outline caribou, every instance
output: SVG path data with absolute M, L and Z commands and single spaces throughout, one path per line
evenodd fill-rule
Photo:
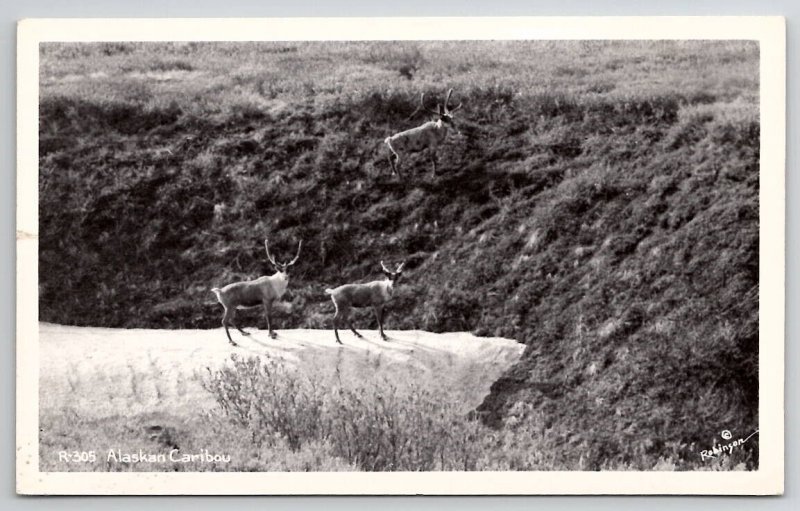
M 429 109 L 425 104 L 424 93 L 421 94 L 420 106 L 412 115 L 422 109 L 434 115 L 434 119 L 414 128 L 387 137 L 384 141 L 390 152 L 389 157 L 392 173 L 402 178 L 399 169 L 400 153 L 414 153 L 427 149 L 431 158 L 434 176 L 436 175 L 437 161 L 437 148 L 445 141 L 450 127 L 458 133 L 458 129 L 453 120 L 452 114 L 462 107 L 462 102 L 453 108 L 449 108 L 449 101 L 454 89 L 450 88 L 447 94 L 443 109 L 441 104 L 437 104 L 437 110 Z
M 335 308 L 334 327 L 336 342 L 342 344 L 338 332 L 340 320 L 345 320 L 351 331 L 359 338 L 364 338 L 354 327 L 350 318 L 350 312 L 352 308 L 361 308 L 372 307 L 378 322 L 381 338 L 385 341 L 389 341 L 383 329 L 384 307 L 393 297 L 393 285 L 399 280 L 405 262 L 400 263 L 394 272 L 390 271 L 381 260 L 382 270 L 387 279 L 360 284 L 347 284 L 331 289 L 326 289 L 325 293 L 331 296 Z
M 224 308 L 222 323 L 230 344 L 238 346 L 232 339 L 228 329 L 229 324 L 234 327 L 245 336 L 251 335 L 236 325 L 234 321 L 237 309 L 244 309 L 263 306 L 266 317 L 268 331 L 271 338 L 277 338 L 277 334 L 272 330 L 271 317 L 273 304 L 284 295 L 289 281 L 288 268 L 296 263 L 299 257 L 302 244 L 302 240 L 299 242 L 296 256 L 291 261 L 282 263 L 275 260 L 269 251 L 267 238 L 264 242 L 268 260 L 277 272 L 270 276 L 262 276 L 253 280 L 232 283 L 220 288 L 212 288 L 211 292 L 215 294 L 219 302 Z

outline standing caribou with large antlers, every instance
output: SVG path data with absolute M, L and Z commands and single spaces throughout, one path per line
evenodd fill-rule
M 458 132 L 452 117 L 453 113 L 462 107 L 461 103 L 450 110 L 449 102 L 453 89 L 448 90 L 443 109 L 441 104 L 437 104 L 437 111 L 429 109 L 424 102 L 424 93 L 421 94 L 421 105 L 412 115 L 422 109 L 436 116 L 435 120 L 429 121 L 419 126 L 396 134 L 386 138 L 384 142 L 390 151 L 389 159 L 393 174 L 399 174 L 398 168 L 400 157 L 399 152 L 418 152 L 428 148 L 433 167 L 433 175 L 436 175 L 437 157 L 437 147 L 444 142 L 451 127 Z
M 235 346 L 239 346 L 232 339 L 228 330 L 229 325 L 233 326 L 244 335 L 250 334 L 238 327 L 234 322 L 236 310 L 242 308 L 250 308 L 263 305 L 270 337 L 274 339 L 278 335 L 272 330 L 271 321 L 271 315 L 274 302 L 283 296 L 287 288 L 289 277 L 287 271 L 290 266 L 294 265 L 299 258 L 302 242 L 298 242 L 298 250 L 296 256 L 289 262 L 282 263 L 278 262 L 270 255 L 267 239 L 264 243 L 268 259 L 277 272 L 271 276 L 263 276 L 253 280 L 233 283 L 223 287 L 211 289 L 225 309 L 222 323 L 230 343 Z
M 334 325 L 335 335 L 337 343 L 342 344 L 338 333 L 339 319 L 345 319 L 352 332 L 359 338 L 363 337 L 353 326 L 349 313 L 351 308 L 359 308 L 372 307 L 378 321 L 380 335 L 383 340 L 389 340 L 383 330 L 384 306 L 393 298 L 393 286 L 399 279 L 405 262 L 401 263 L 394 272 L 390 271 L 381 260 L 382 272 L 388 277 L 384 280 L 360 284 L 346 284 L 333 289 L 326 289 L 325 293 L 330 295 L 335 307 Z

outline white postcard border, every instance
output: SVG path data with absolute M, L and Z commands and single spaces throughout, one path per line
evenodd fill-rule
M 751 495 L 783 493 L 784 480 L 784 377 L 785 73 L 786 59 L 784 18 L 774 17 L 530 17 L 418 18 L 125 19 L 26 19 L 18 25 L 17 138 L 17 492 L 25 494 L 217 494 L 334 495 L 427 494 L 431 495 L 594 494 L 714 494 Z M 42 473 L 38 469 L 38 113 L 38 43 L 56 41 L 242 41 L 277 40 L 419 40 L 574 39 L 710 39 L 755 40 L 760 43 L 761 163 L 760 167 L 759 424 L 760 469 L 749 472 L 559 472 L 219 473 Z

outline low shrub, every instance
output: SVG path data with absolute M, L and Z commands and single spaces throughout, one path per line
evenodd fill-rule
M 479 432 L 486 428 L 475 421 L 468 420 L 456 411 L 456 404 L 412 383 L 405 389 L 385 380 L 378 385 L 344 384 L 337 374 L 307 376 L 274 361 L 263 362 L 257 357 L 242 358 L 234 355 L 227 366 L 207 374 L 202 384 L 214 397 L 221 413 L 233 426 L 247 429 L 257 446 L 285 441 L 294 452 L 310 443 L 319 442 L 328 444 L 331 454 L 365 470 L 372 471 L 403 470 L 471 470 L 477 467 L 479 448 L 476 442 Z

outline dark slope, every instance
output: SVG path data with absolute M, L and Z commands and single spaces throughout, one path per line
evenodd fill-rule
M 378 261 L 408 259 L 406 284 L 387 321 L 391 328 L 420 328 L 434 331 L 465 330 L 516 338 L 528 345 L 522 361 L 495 384 L 481 408 L 490 424 L 514 414 L 540 416 L 555 448 L 582 455 L 585 468 L 599 468 L 599 461 L 636 463 L 648 457 L 672 454 L 691 460 L 726 428 L 744 436 L 757 428 L 758 284 L 758 122 L 745 107 L 705 94 L 666 94 L 624 99 L 599 93 L 576 96 L 514 91 L 497 86 L 458 91 L 469 106 L 459 113 L 462 134 L 451 138 L 441 156 L 441 175 L 433 179 L 425 158 L 405 159 L 406 183 L 391 178 L 380 142 L 406 118 L 416 107 L 417 97 L 399 93 L 365 92 L 322 104 L 307 102 L 271 112 L 242 108 L 223 120 L 198 118 L 177 106 L 145 111 L 125 104 L 97 103 L 56 96 L 42 99 L 40 134 L 40 320 L 66 324 L 118 327 L 213 328 L 222 316 L 209 291 L 213 286 L 271 271 L 265 264 L 262 241 L 268 234 L 279 258 L 293 251 L 298 238 L 305 242 L 290 288 L 295 310 L 278 319 L 278 327 L 328 327 L 332 308 L 322 290 L 331 285 L 380 276 Z M 254 313 L 248 322 L 264 321 Z

